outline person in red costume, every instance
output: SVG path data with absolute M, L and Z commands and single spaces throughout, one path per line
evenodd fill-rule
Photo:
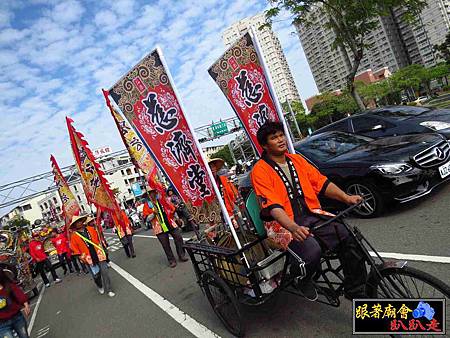
M 51 273 L 55 284 L 61 282 L 48 258 L 43 245 L 39 238 L 39 232 L 35 231 L 32 234 L 32 239 L 29 244 L 29 252 L 32 258 L 36 265 L 36 271 L 40 274 L 43 281 L 46 287 L 50 287 L 50 283 L 47 277 L 45 271 L 46 267 Z
M 57 252 L 59 260 L 63 269 L 65 276 L 67 273 L 67 265 L 71 274 L 74 272 L 71 259 L 69 255 L 70 255 L 68 239 L 63 230 L 53 229 L 53 236 L 51 240 Z

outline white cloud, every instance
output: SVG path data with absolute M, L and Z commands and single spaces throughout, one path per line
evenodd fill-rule
M 109 145 L 118 150 L 124 147 L 104 102 L 100 88 L 109 88 L 129 69 L 159 43 L 162 48 L 187 114 L 195 127 L 220 119 L 233 116 L 231 108 L 220 90 L 207 73 L 207 69 L 225 50 L 221 37 L 223 30 L 234 22 L 262 11 L 267 5 L 266 0 L 248 1 L 191 0 L 187 1 L 160 0 L 149 3 L 143 0 L 90 1 L 26 0 L 15 6 L 0 7 L 0 25 L 6 27 L 0 31 L 0 111 L 2 122 L 0 126 L 0 158 L 9 165 L 0 167 L 0 179 L 2 183 L 49 170 L 48 158 L 50 153 L 54 153 L 61 165 L 71 164 L 72 160 L 64 117 L 68 115 L 74 118 L 77 129 L 84 133 L 92 148 Z M 306 62 L 297 38 L 289 35 L 291 27 L 285 23 L 274 27 L 279 36 L 301 94 L 314 91 Z M 22 19 L 21 14 L 27 11 L 30 1 L 33 3 L 33 15 Z M 33 166 L 23 166 L 30 162 Z
M 68 1 L 59 3 L 55 6 L 51 15 L 54 21 L 66 25 L 80 20 L 82 15 L 85 11 L 82 5 L 77 1 Z
M 10 22 L 14 14 L 7 9 L 5 8 L 0 8 L 0 27 L 6 27 L 10 25 Z
M 95 23 L 99 29 L 106 31 L 110 31 L 117 27 L 118 23 L 118 20 L 116 14 L 110 10 L 103 10 L 95 15 Z
M 10 28 L 6 28 L 8 29 L 3 29 L 0 33 L 0 45 L 13 43 L 22 39 L 27 35 L 29 31 L 27 30 L 18 30 Z

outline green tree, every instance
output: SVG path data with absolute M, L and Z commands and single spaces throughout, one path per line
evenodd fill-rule
M 373 83 L 368 84 L 360 83 L 357 84 L 358 91 L 364 99 L 366 101 L 374 100 L 377 105 L 382 105 L 397 104 L 401 101 L 400 92 L 402 92 L 395 88 L 394 87 L 392 82 L 389 78 L 384 80 Z
M 20 216 L 16 215 L 10 220 L 9 220 L 7 224 L 8 228 L 13 228 L 20 229 L 24 227 L 28 227 L 30 225 L 30 221 Z
M 357 91 L 355 86 L 354 79 L 364 55 L 364 51 L 372 46 L 368 43 L 366 38 L 367 34 L 375 29 L 379 24 L 379 17 L 390 15 L 393 7 L 402 7 L 404 11 L 403 19 L 411 22 L 416 19 L 422 10 L 427 4 L 426 0 L 267 0 L 273 7 L 266 12 L 269 22 L 284 9 L 290 12 L 293 16 L 293 24 L 302 24 L 311 25 L 315 22 L 314 11 L 316 10 L 321 14 L 325 14 L 328 20 L 327 27 L 334 32 L 335 37 L 333 48 L 339 48 L 343 54 L 347 56 L 346 60 L 350 69 L 347 79 L 347 88 L 349 92 L 354 99 L 360 109 L 365 109 L 364 104 Z
M 289 102 L 292 110 L 294 113 L 295 114 L 304 113 L 305 111 L 303 104 L 299 101 L 294 100 Z M 287 102 L 283 102 L 285 103 L 282 103 L 282 107 L 285 112 L 287 112 L 289 111 L 289 107 Z
M 335 95 L 330 93 L 324 93 L 318 97 L 319 101 L 312 107 L 311 112 L 308 116 L 308 121 L 311 126 L 315 129 L 317 129 L 336 121 L 347 116 L 347 115 L 355 112 L 359 110 L 359 109 L 356 103 L 348 93 L 344 93 L 339 95 Z
M 437 57 L 443 59 L 448 64 L 450 64 L 450 32 L 448 32 L 445 40 L 442 44 L 434 46 L 434 50 Z
M 293 100 L 288 103 L 286 102 L 282 103 L 282 108 L 285 114 L 289 112 L 289 104 L 290 104 L 292 111 L 293 112 L 298 124 L 299 124 L 298 119 L 299 120 L 298 116 L 301 115 L 305 115 L 305 110 L 303 105 L 301 101 L 299 101 Z M 298 137 L 302 138 L 305 134 L 300 125 L 299 125 L 300 131 L 302 135 L 298 135 L 293 119 L 292 119 L 290 114 L 288 114 L 288 116 L 287 120 L 291 129 L 295 135 L 295 137 Z
M 443 62 L 429 69 L 431 79 L 437 79 L 442 85 L 442 80 L 444 80 L 446 86 L 447 84 L 448 86 L 448 80 L 447 78 L 450 74 L 450 63 L 447 63 Z
M 221 149 L 216 152 L 212 154 L 210 158 L 220 158 L 224 160 L 228 165 L 232 165 L 235 164 L 233 160 L 233 158 L 228 146 L 223 146 Z

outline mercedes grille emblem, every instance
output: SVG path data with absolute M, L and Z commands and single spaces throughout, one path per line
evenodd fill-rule
M 436 156 L 439 160 L 443 160 L 445 158 L 445 154 L 443 150 L 437 147 L 436 147 L 434 151 L 434 152 Z

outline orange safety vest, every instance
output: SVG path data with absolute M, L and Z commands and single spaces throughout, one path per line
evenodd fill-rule
M 79 236 L 73 231 L 70 237 L 70 246 L 73 255 L 79 255 L 85 259 L 89 264 L 92 264 L 92 259 L 89 251 L 88 244 Z M 90 235 L 92 242 L 96 244 L 95 249 L 100 262 L 106 260 L 106 254 L 102 247 L 102 246 L 97 230 L 93 227 L 88 226 L 87 229 Z

